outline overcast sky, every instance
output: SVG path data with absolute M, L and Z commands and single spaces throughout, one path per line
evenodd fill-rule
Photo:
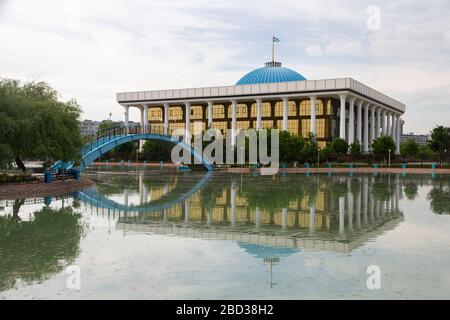
M 352 77 L 406 104 L 405 130 L 424 134 L 437 124 L 450 125 L 450 2 L 446 0 L 340 1 L 325 0 L 309 1 L 242 1 L 156 0 L 98 1 L 0 0 L 0 77 L 46 81 L 61 93 L 63 99 L 76 98 L 84 110 L 83 118 L 100 120 L 108 118 L 108 113 L 112 111 L 114 120 L 123 119 L 123 110 L 115 101 L 115 92 L 233 84 L 244 74 L 270 60 L 272 33 L 281 40 L 276 49 L 276 59 L 310 79 Z M 366 10 L 372 5 L 378 6 L 381 13 L 380 27 L 366 22 L 373 21 Z M 139 115 L 136 109 L 130 117 L 136 121 Z

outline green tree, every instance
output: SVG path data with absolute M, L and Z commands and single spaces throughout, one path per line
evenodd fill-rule
M 173 144 L 167 142 L 161 141 L 151 140 L 147 140 L 144 144 L 142 148 L 142 152 L 145 158 L 150 161 L 171 161 L 171 155 Z
M 374 154 L 378 156 L 380 156 L 384 158 L 390 153 L 391 153 L 395 152 L 396 146 L 394 140 L 389 136 L 384 135 L 380 137 L 375 139 L 372 144 L 372 149 Z
M 5 144 L 9 146 L 13 154 L 18 167 L 25 171 L 26 169 L 22 161 L 23 158 L 46 159 L 69 161 L 79 159 L 78 150 L 82 144 L 78 120 L 81 110 L 76 100 L 60 101 L 58 93 L 45 82 L 32 82 L 23 84 L 16 80 L 2 79 L 0 83 L 0 124 L 0 144 Z
M 305 143 L 304 139 L 301 137 L 293 134 L 287 131 L 280 131 L 279 136 L 279 152 L 280 160 L 284 162 L 292 162 L 298 159 L 302 149 L 304 147 Z
M 79 243 L 85 231 L 85 226 L 81 222 L 81 215 L 69 207 L 58 209 L 45 208 L 33 214 L 33 219 L 29 221 L 22 221 L 18 215 L 20 207 L 24 202 L 24 198 L 15 201 L 12 215 L 0 215 L 0 245 L 2 258 L 0 260 L 0 291 L 12 288 L 18 277 L 27 283 L 44 280 L 64 269 L 65 265 L 60 263 L 64 260 L 66 265 L 71 265 L 79 253 Z
M 320 157 L 322 160 L 322 161 L 324 160 L 328 162 L 331 155 L 332 155 L 333 151 L 330 145 L 326 145 L 325 147 L 320 150 Z
M 360 156 L 362 152 L 362 148 L 361 144 L 357 141 L 356 141 L 351 144 L 350 143 L 349 150 L 353 160 Z
M 315 159 L 317 159 L 318 151 L 319 150 L 315 135 L 311 133 L 309 133 L 302 148 L 301 148 L 299 156 L 299 160 L 302 162 L 314 162 Z
M 423 160 L 429 160 L 433 159 L 434 155 L 433 151 L 431 149 L 428 145 L 420 145 L 418 146 L 417 157 L 420 159 L 421 163 L 421 167 L 423 164 Z
M 0 169 L 7 169 L 12 161 L 14 157 L 13 153 L 9 145 L 5 144 L 0 144 Z
M 331 143 L 331 147 L 334 152 L 334 153 L 342 155 L 343 154 L 347 154 L 349 147 L 348 143 L 343 139 L 339 138 L 335 138 Z
M 442 157 L 447 154 L 450 150 L 450 127 L 438 126 L 432 130 L 431 133 L 431 139 L 429 143 L 429 145 L 432 151 L 436 152 L 439 157 L 439 161 L 442 165 Z
M 418 150 L 418 145 L 414 139 L 409 139 L 400 145 L 400 152 L 401 154 L 404 158 L 406 161 L 406 158 L 413 158 L 417 156 Z

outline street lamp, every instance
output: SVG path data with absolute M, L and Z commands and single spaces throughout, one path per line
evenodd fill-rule
M 390 161 L 391 157 L 391 149 L 389 149 L 388 152 L 389 152 L 388 161 L 388 165 L 390 168 L 390 164 L 391 160 Z

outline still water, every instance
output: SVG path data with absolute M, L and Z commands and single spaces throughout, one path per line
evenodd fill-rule
M 0 200 L 0 299 L 114 299 L 313 299 L 450 298 L 450 176 L 434 176 L 390 174 L 362 175 L 291 174 L 272 176 L 150 170 L 99 168 L 86 171 L 86 176 L 96 181 L 96 186 L 76 193 L 59 197 L 7 200 Z M 379 289 L 369 289 L 367 285 L 369 265 L 380 269 Z

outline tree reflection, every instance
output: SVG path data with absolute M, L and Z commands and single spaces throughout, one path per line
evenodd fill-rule
M 414 200 L 416 197 L 418 193 L 418 185 L 415 183 L 407 183 L 404 188 L 404 193 L 405 195 L 408 200 Z
M 433 212 L 439 214 L 450 214 L 450 192 L 449 187 L 448 185 L 444 185 L 444 186 L 440 184 L 441 185 L 435 186 L 433 188 L 429 193 L 427 198 L 430 200 L 430 206 Z
M 46 207 L 34 213 L 34 219 L 30 221 L 19 221 L 17 213 L 6 216 L 0 216 L 0 291 L 12 288 L 15 284 L 17 277 L 26 282 L 41 281 L 47 279 L 50 275 L 61 271 L 66 265 L 71 264 L 79 253 L 79 244 L 84 228 L 80 223 L 80 214 L 74 212 L 72 208 L 68 207 L 57 210 Z M 13 205 L 20 209 L 20 200 Z

